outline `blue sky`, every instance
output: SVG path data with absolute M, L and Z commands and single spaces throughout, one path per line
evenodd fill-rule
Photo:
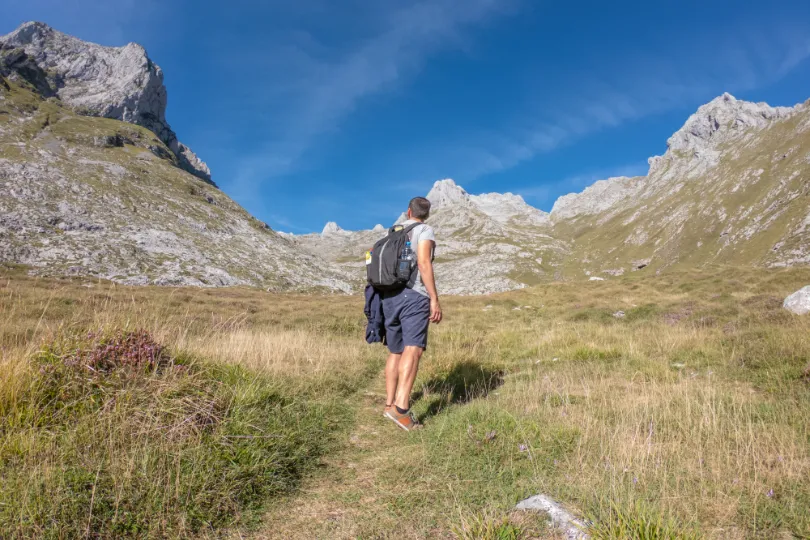
M 548 211 L 556 198 L 607 176 L 645 174 L 647 157 L 665 152 L 667 139 L 700 105 L 727 91 L 743 99 L 790 105 L 810 99 L 810 1 L 684 0 L 677 2 L 546 2 L 539 0 L 308 0 L 288 1 L 28 0 L 0 0 L 0 33 L 6 33 L 25 20 L 41 20 L 62 31 L 106 45 L 140 42 L 165 72 L 169 96 L 168 119 L 179 136 L 209 164 L 221 189 L 276 229 L 295 232 L 319 231 L 328 220 L 354 230 L 393 221 L 413 195 L 425 194 L 436 179 L 451 177 L 472 193 L 512 191 Z

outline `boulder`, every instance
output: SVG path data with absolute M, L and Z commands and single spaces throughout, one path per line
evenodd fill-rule
M 788 310 L 798 315 L 804 315 L 810 313 L 810 285 L 803 288 L 787 297 L 784 302 L 783 307 Z

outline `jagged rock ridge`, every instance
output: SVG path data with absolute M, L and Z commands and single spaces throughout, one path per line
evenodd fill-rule
M 449 178 L 436 182 L 427 195 L 432 204 L 430 223 L 438 235 L 439 243 L 436 254 L 437 276 L 442 285 L 442 292 L 450 294 L 482 294 L 517 289 L 530 284 L 561 277 L 557 272 L 561 260 L 571 249 L 566 242 L 555 239 L 545 232 L 550 226 L 548 214 L 530 206 L 519 196 L 511 194 L 471 195 Z M 364 276 L 362 254 L 387 232 L 380 224 L 372 230 L 360 231 L 345 231 L 330 221 L 322 233 L 294 237 L 304 250 L 327 257 L 334 263 L 355 274 L 360 284 Z M 401 222 L 406 218 L 403 213 L 396 222 Z
M 760 265 L 776 267 L 810 263 L 810 112 L 806 106 L 778 107 L 746 102 L 725 94 L 702 106 L 669 140 L 666 154 L 651 158 L 648 176 L 621 177 L 598 181 L 582 192 L 558 198 L 550 215 L 528 206 L 521 197 L 510 194 L 471 195 L 450 179 L 437 181 L 427 196 L 435 209 L 429 221 L 436 229 L 439 239 L 437 270 L 443 291 L 462 293 L 494 292 L 550 279 L 589 278 L 595 281 L 633 271 L 658 271 L 677 265 L 701 266 L 708 264 Z M 360 256 L 384 231 L 374 236 L 370 231 L 344 232 L 337 242 L 334 237 L 295 237 L 305 248 L 328 254 L 348 267 L 361 266 Z
M 0 38 L 0 46 L 6 50 L 20 49 L 53 80 L 53 93 L 81 114 L 110 118 L 143 126 L 156 134 L 176 156 L 181 167 L 203 180 L 211 182 L 211 173 L 207 165 L 179 140 L 166 120 L 167 92 L 163 82 L 163 71 L 149 58 L 143 46 L 132 43 L 122 47 L 106 47 L 86 42 L 55 30 L 43 23 L 29 21 L 13 32 Z
M 489 193 L 478 195 L 470 195 L 452 179 L 438 180 L 426 197 L 431 201 L 433 210 L 451 206 L 471 206 L 482 212 L 491 218 L 502 223 L 506 223 L 513 220 L 544 225 L 549 223 L 549 214 L 527 204 L 521 196 L 510 193 Z

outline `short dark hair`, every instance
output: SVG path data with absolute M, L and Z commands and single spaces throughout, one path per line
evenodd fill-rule
M 428 219 L 430 213 L 431 205 L 430 201 L 423 197 L 416 197 L 411 200 L 409 204 L 409 208 L 413 217 L 422 220 Z

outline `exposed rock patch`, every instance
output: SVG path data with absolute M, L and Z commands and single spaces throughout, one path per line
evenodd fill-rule
M 587 529 L 587 524 L 581 520 L 577 519 L 574 515 L 566 510 L 563 506 L 547 496 L 541 494 L 529 498 L 519 503 L 515 508 L 516 510 L 540 512 L 547 514 L 549 516 L 552 526 L 564 533 L 567 540 L 587 540 L 590 536 L 585 532 Z

